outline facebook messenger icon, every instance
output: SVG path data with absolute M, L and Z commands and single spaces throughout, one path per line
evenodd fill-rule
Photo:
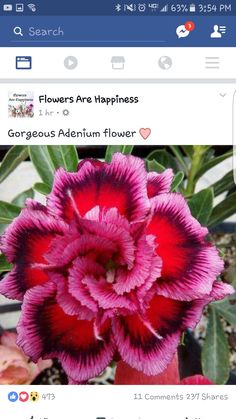
M 194 30 L 195 28 L 195 24 L 193 23 L 195 22 L 189 21 L 177 27 L 176 32 L 178 38 L 184 38 L 188 36 L 189 36 L 190 32 Z

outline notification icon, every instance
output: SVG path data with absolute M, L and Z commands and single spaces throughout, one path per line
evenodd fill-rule
M 23 402 L 27 402 L 29 399 L 29 394 L 27 392 L 23 391 L 19 393 L 19 401 Z
M 195 28 L 195 23 L 191 21 L 187 21 L 185 24 L 185 28 L 190 32 L 194 30 Z

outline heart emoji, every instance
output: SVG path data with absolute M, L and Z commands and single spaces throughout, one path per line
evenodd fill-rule
M 23 391 L 24 392 L 20 392 L 19 396 L 19 400 L 22 402 L 24 402 L 28 401 L 29 397 L 29 394 L 28 393 Z
M 149 128 L 141 128 L 139 131 L 140 134 L 143 139 L 146 140 L 151 134 L 151 129 Z

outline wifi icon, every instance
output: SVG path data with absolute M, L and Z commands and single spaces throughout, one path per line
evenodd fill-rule
M 36 10 L 36 5 L 31 3 L 26 6 L 33 12 L 36 12 L 37 8 Z

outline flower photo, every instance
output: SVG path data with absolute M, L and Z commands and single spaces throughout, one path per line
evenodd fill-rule
M 125 146 L 108 147 L 104 158 L 91 155 L 79 159 L 80 149 L 73 146 L 20 146 L 14 146 L 5 154 L 0 169 L 3 187 L 9 175 L 14 178 L 14 169 L 10 175 L 7 168 L 17 147 L 22 154 L 21 163 L 17 160 L 17 165 L 32 168 L 41 179 L 11 202 L 0 201 L 0 218 L 3 227 L 0 242 L 1 271 L 0 292 L 6 300 L 18 300 L 20 305 L 19 319 L 16 325 L 18 350 L 36 365 L 43 360 L 55 360 L 61 367 L 69 384 L 86 384 L 102 376 L 110 368 L 114 377 L 110 381 L 118 384 L 157 383 L 164 378 L 174 361 L 177 374 L 173 374 L 168 384 L 200 383 L 225 383 L 230 377 L 230 350 L 227 339 L 225 322 L 235 324 L 236 316 L 233 300 L 235 279 L 226 280 L 224 255 L 215 239 L 213 228 L 235 213 L 234 186 L 225 185 L 225 178 L 197 191 L 199 180 L 216 161 L 220 152 L 222 162 L 232 155 L 232 149 L 222 153 L 219 147 L 214 150 L 207 146 L 189 146 L 188 150 L 180 147 L 171 149 L 136 150 L 130 147 L 128 153 Z M 201 348 L 200 370 L 187 373 L 181 376 L 181 347 L 190 332 L 192 336 L 204 316 L 208 324 Z M 225 352 L 222 358 L 227 366 L 227 373 L 213 371 L 214 362 L 209 353 L 214 336 L 212 328 L 216 324 L 223 337 L 223 346 L 213 350 Z M 219 191 L 229 193 L 220 203 L 214 203 Z M 206 156 L 212 155 L 210 167 Z M 173 375 L 180 378 L 173 383 Z

